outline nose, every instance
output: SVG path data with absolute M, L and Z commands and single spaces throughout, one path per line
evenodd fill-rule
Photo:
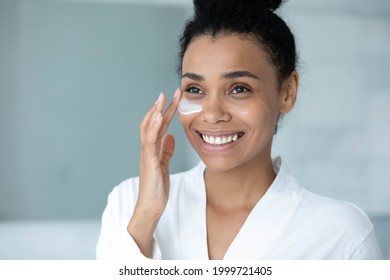
M 210 95 L 203 101 L 202 106 L 203 107 L 202 114 L 202 120 L 208 123 L 214 124 L 225 121 L 226 122 L 230 120 L 231 119 L 231 115 L 229 112 L 228 107 L 225 100 L 224 100 L 223 96 L 215 94 L 216 95 Z

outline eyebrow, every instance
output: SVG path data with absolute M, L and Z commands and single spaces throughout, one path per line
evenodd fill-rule
M 242 77 L 246 77 L 253 78 L 259 80 L 259 77 L 248 71 L 234 71 L 230 72 L 224 73 L 221 75 L 221 78 L 228 79 L 233 79 Z M 198 81 L 203 81 L 205 78 L 203 76 L 193 73 L 189 72 L 182 74 L 182 78 L 186 77 L 193 80 Z
M 200 75 L 194 73 L 188 72 L 184 74 L 183 73 L 182 78 L 186 77 L 196 81 L 203 81 L 204 79 L 204 77 Z
M 252 73 L 248 71 L 232 71 L 234 72 L 230 72 L 222 74 L 221 77 L 227 79 L 232 79 L 236 78 L 245 77 L 253 78 L 259 80 L 259 77 L 258 77 Z

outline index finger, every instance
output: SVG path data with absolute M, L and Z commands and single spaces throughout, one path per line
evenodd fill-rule
M 182 91 L 178 88 L 175 92 L 174 97 L 170 104 L 165 111 L 163 117 L 163 123 L 160 129 L 159 133 L 159 137 L 161 137 L 165 134 L 168 127 L 176 111 L 182 95 Z

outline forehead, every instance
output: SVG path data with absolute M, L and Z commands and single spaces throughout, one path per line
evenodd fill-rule
M 189 45 L 184 55 L 183 60 L 182 69 L 183 73 L 190 71 L 192 72 L 209 70 L 220 70 L 221 72 L 225 72 L 229 70 L 248 70 L 256 72 L 269 71 L 273 71 L 268 54 L 263 49 L 256 39 L 252 38 L 249 36 L 243 36 L 236 34 L 231 34 L 227 35 L 218 35 L 214 37 L 206 35 L 195 37 Z

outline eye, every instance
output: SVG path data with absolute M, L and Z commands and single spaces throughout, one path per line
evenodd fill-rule
M 235 86 L 232 91 L 233 94 L 242 94 L 249 91 L 249 89 L 243 86 L 239 85 L 240 86 Z
M 192 86 L 185 88 L 185 91 L 192 94 L 201 94 L 203 93 L 199 88 Z

